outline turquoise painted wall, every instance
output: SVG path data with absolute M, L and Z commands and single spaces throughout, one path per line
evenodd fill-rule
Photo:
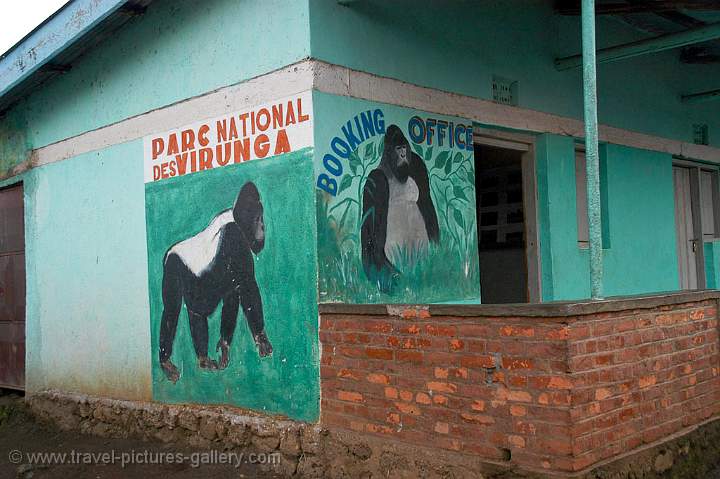
M 310 12 L 312 56 L 330 62 L 418 84 L 487 99 L 492 99 L 491 82 L 493 74 L 519 81 L 519 106 L 576 118 L 582 118 L 582 80 L 580 70 L 557 72 L 553 65 L 554 57 L 580 53 L 579 17 L 554 16 L 551 0 L 519 0 L 476 2 L 465 0 L 436 1 L 419 4 L 411 0 L 350 2 L 349 7 L 332 0 L 310 0 Z M 680 104 L 679 93 L 717 89 L 715 80 L 720 77 L 720 65 L 680 65 L 677 50 L 599 66 L 598 80 L 599 102 L 599 118 L 601 123 L 692 142 L 692 123 L 701 122 L 710 124 L 712 145 L 720 146 L 720 118 L 716 103 L 692 106 Z M 642 34 L 616 20 L 603 17 L 598 20 L 598 46 L 603 47 L 644 38 Z
M 674 219 L 674 193 L 672 175 L 672 157 L 666 154 L 614 145 L 606 145 L 607 209 L 607 226 L 610 247 L 605 252 L 604 259 L 606 267 L 605 294 L 610 295 L 635 294 L 650 292 L 677 290 L 679 286 Z
M 147 301 L 147 259 L 145 237 L 143 173 L 141 159 L 143 154 L 142 141 L 135 141 L 36 169 L 2 184 L 20 180 L 24 182 L 25 208 L 27 287 L 27 360 L 26 371 L 28 392 L 51 388 L 126 399 L 147 399 L 151 397 L 149 313 Z
M 46 84 L 19 103 L 6 119 L 0 119 L 0 142 L 4 131 L 21 124 L 27 127 L 27 133 L 15 132 L 27 137 L 26 141 L 16 140 L 35 148 L 231 84 L 237 83 L 295 62 L 309 55 L 308 5 L 306 1 L 290 0 L 212 0 L 199 3 L 193 0 L 152 2 L 145 14 L 132 20 L 110 38 L 92 49 L 72 64 L 70 71 Z M 25 159 L 25 155 L 17 150 L 9 159 L 0 154 L 0 176 L 7 172 L 11 165 Z
M 715 240 L 704 243 L 705 270 L 706 276 L 706 287 L 709 289 L 720 289 L 720 240 Z
M 679 288 L 674 223 L 674 203 L 672 173 L 672 156 L 664 154 L 614 145 L 603 145 L 601 153 L 601 187 L 604 203 L 603 226 L 604 289 L 607 296 L 676 290 Z M 589 298 L 589 263 L 588 250 L 578 246 L 575 187 L 575 144 L 572 138 L 550 135 L 539 135 L 537 144 L 538 210 L 542 277 L 542 293 L 544 301 Z

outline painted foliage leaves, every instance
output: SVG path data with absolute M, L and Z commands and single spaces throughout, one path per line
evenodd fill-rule
M 363 194 L 372 172 L 379 168 L 385 147 L 385 136 L 379 135 L 362 143 L 349 155 L 335 197 L 317 190 L 319 256 L 320 268 L 320 300 L 360 303 L 375 302 L 451 301 L 456 300 L 479 299 L 479 278 L 477 252 L 477 231 L 475 211 L 475 178 L 473 153 L 464 149 L 433 145 L 429 146 L 410 142 L 410 148 L 424 166 L 429 182 L 429 192 L 439 225 L 439 241 L 429 243 L 426 249 L 397 251 L 392 262 L 397 271 L 390 276 L 371 277 L 363 266 L 361 230 L 375 212 L 363 207 Z M 398 125 L 407 125 L 407 120 L 399 120 Z

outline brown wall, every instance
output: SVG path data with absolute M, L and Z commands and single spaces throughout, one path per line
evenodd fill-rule
M 699 293 L 578 305 L 547 305 L 503 308 L 483 307 L 435 307 L 385 312 L 377 307 L 327 306 L 321 307 L 322 377 L 322 425 L 386 437 L 393 440 L 472 454 L 492 460 L 506 460 L 526 468 L 576 471 L 695 425 L 720 412 L 720 395 L 716 296 L 711 293 Z

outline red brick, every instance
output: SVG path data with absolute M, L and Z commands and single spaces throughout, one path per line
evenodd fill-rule
M 421 328 L 417 325 L 416 324 L 412 324 L 412 325 L 405 326 L 401 326 L 397 328 L 398 333 L 405 334 L 411 334 L 415 335 L 420 333 L 421 332 Z
M 642 388 L 646 388 L 655 385 L 657 381 L 657 377 L 654 375 L 649 375 L 651 376 L 646 376 L 639 378 L 638 383 L 639 387 Z
M 424 327 L 427 334 L 434 336 L 440 336 L 453 337 L 457 335 L 457 329 L 453 326 L 449 326 L 433 324 L 428 324 L 424 326 Z
M 448 398 L 445 396 L 437 394 L 433 396 L 433 403 L 435 404 L 444 405 L 448 403 Z
M 434 392 L 436 391 L 438 392 L 453 393 L 457 391 L 457 386 L 454 384 L 445 382 L 431 381 L 426 384 L 427 389 Z
M 469 375 L 469 372 L 467 368 L 461 367 L 453 370 L 453 375 L 458 378 L 467 379 L 468 379 Z
M 337 377 L 356 380 L 360 380 L 362 379 L 362 375 L 360 372 L 348 369 L 343 368 L 338 371 L 337 376 Z
M 526 443 L 524 438 L 522 436 L 514 435 L 509 435 L 508 438 L 508 444 L 515 447 L 521 448 L 525 448 Z
M 339 390 L 337 394 L 339 400 L 354 402 L 363 402 L 363 396 L 361 393 L 348 391 Z
M 511 401 L 522 402 L 532 402 L 532 396 L 529 392 L 525 391 L 507 390 L 507 399 Z
M 572 383 L 571 379 L 565 377 L 555 376 L 550 378 L 547 387 L 550 389 L 572 389 Z
M 374 359 L 378 359 L 389 360 L 393 358 L 393 351 L 389 349 L 367 348 L 365 351 L 367 356 Z
M 448 423 L 442 422 L 436 422 L 434 429 L 434 431 L 440 434 L 448 434 L 449 432 L 449 427 Z
M 502 358 L 502 367 L 505 369 L 529 369 L 533 368 L 533 363 L 532 359 L 528 358 Z
M 393 434 L 395 431 L 391 428 L 387 426 L 378 425 L 374 424 L 366 424 L 364 429 L 368 432 L 372 433 L 385 434 Z
M 423 353 L 418 351 L 400 350 L 396 351 L 395 358 L 399 361 L 408 362 L 419 363 L 423 361 Z
M 417 416 L 421 414 L 421 410 L 417 405 L 413 404 L 397 402 L 396 401 L 395 405 L 398 410 L 405 414 L 415 415 Z
M 390 423 L 397 424 L 401 423 L 400 422 L 400 414 L 391 412 L 387 414 L 386 421 Z
M 490 368 L 495 366 L 495 360 L 492 356 L 480 355 L 473 355 L 471 356 L 465 356 L 461 358 L 460 362 L 463 367 L 472 368 Z
M 555 340 L 564 340 L 569 338 L 569 327 L 564 327 L 554 330 L 548 331 L 545 336 L 546 339 Z
M 384 374 L 376 373 L 371 373 L 367 375 L 367 380 L 372 383 L 379 384 L 389 384 L 390 380 L 388 376 Z
M 362 323 L 361 328 L 363 331 L 379 333 L 387 334 L 393 331 L 393 327 L 391 323 L 383 321 L 367 321 Z
M 526 327 L 514 326 L 507 325 L 502 327 L 501 327 L 499 331 L 501 336 L 526 337 L 532 337 L 536 334 L 534 328 L 530 327 Z
M 494 424 L 496 420 L 492 416 L 488 415 L 481 415 L 465 413 L 462 413 L 461 416 L 462 419 L 467 422 L 487 425 Z
M 401 400 L 408 402 L 413 400 L 413 396 L 414 396 L 413 392 L 408 390 L 400 390 L 399 392 L 399 396 Z

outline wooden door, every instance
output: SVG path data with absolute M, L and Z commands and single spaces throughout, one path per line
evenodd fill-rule
M 692 200 L 692 195 L 690 169 L 682 167 L 673 167 L 673 174 L 675 201 L 675 217 L 679 279 L 681 289 L 698 289 L 697 250 L 703 244 L 695 234 Z
M 23 188 L 19 185 L 0 190 L 0 387 L 24 389 L 25 382 L 25 249 Z

